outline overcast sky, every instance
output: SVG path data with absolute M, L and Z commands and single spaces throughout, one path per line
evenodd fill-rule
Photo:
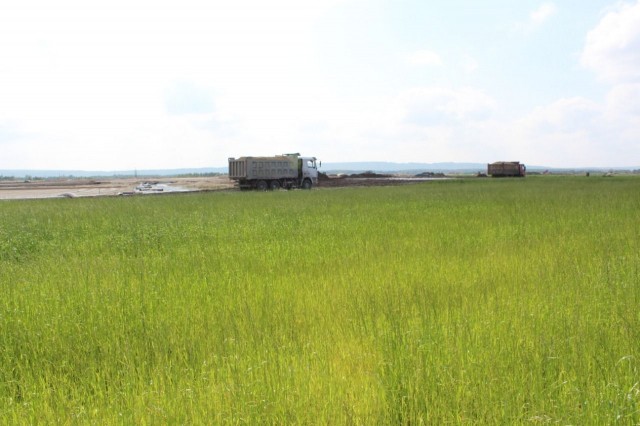
M 329 161 L 480 162 L 515 159 L 535 166 L 640 166 L 640 1 L 582 0 L 547 1 L 514 0 L 300 0 L 166 1 L 112 0 L 108 2 L 28 1 L 4 1 L 0 6 L 0 169 L 121 170 L 225 166 L 228 157 L 299 152 Z

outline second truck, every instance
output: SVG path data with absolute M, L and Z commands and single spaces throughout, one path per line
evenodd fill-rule
M 276 190 L 281 188 L 290 189 L 295 188 L 310 189 L 318 183 L 318 176 L 317 159 L 313 157 L 303 157 L 299 153 L 267 157 L 251 157 L 229 158 L 229 178 L 236 181 L 241 189 Z
M 489 174 L 493 177 L 525 177 L 526 173 L 526 166 L 518 162 L 506 162 L 502 161 L 500 162 L 495 162 L 487 165 L 488 176 Z

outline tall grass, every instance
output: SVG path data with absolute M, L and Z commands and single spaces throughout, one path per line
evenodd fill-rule
M 639 423 L 640 415 L 640 178 L 529 177 L 523 180 L 464 180 L 395 187 L 261 193 L 216 193 L 146 197 L 27 201 L 0 203 L 0 423 L 144 423 L 476 424 L 553 422 L 580 424 Z

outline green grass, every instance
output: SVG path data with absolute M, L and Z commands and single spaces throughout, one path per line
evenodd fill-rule
M 640 412 L 640 177 L 529 177 L 525 179 L 480 179 L 426 183 L 413 186 L 262 193 L 215 193 L 150 197 L 44 200 L 0 203 L 0 424 L 100 423 L 141 424 L 207 423 L 258 424 L 523 424 L 548 422 L 566 424 L 639 424 Z

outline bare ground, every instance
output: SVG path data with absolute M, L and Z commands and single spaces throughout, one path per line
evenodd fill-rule
M 118 178 L 72 179 L 65 178 L 28 181 L 13 180 L 7 181 L 0 181 L 0 200 L 17 199 L 62 198 L 129 195 L 169 193 L 178 192 L 211 191 L 227 190 L 235 188 L 235 183 L 226 176 L 214 177 L 192 177 L 178 178 L 174 177 L 158 178 Z M 397 175 L 391 176 L 382 175 L 378 176 L 351 176 L 341 177 L 331 176 L 322 178 L 317 187 L 322 188 L 357 187 L 378 186 L 403 185 L 421 182 L 432 179 Z M 161 192 L 153 190 L 143 191 L 135 189 L 146 183 L 151 184 L 158 188 L 165 188 Z
M 72 198 L 79 197 L 108 196 L 142 194 L 146 191 L 137 191 L 136 188 L 145 183 L 149 183 L 167 188 L 167 192 L 180 191 L 203 191 L 228 189 L 233 187 L 233 183 L 225 175 L 216 177 L 162 178 L 118 178 L 96 179 L 55 179 L 37 180 L 28 182 L 18 181 L 0 181 L 0 200 L 5 199 L 55 198 L 64 197 Z M 148 191 L 148 193 L 161 193 L 158 191 Z

